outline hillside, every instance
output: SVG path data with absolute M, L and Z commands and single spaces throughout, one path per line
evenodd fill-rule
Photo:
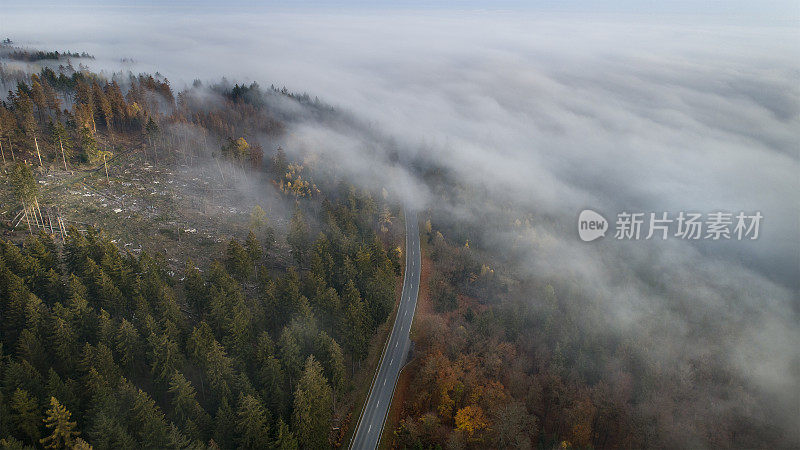
M 283 132 L 283 121 L 268 103 L 276 97 L 307 109 L 304 98 L 274 89 L 262 93 L 257 86 L 220 85 L 174 93 L 166 79 L 147 75 L 115 74 L 109 77 L 65 64 L 68 55 L 35 73 L 2 72 L 3 84 L 17 83 L 0 108 L 1 172 L 0 306 L 3 310 L 0 361 L 0 440 L 9 448 L 50 445 L 78 448 L 315 448 L 339 445 L 362 394 L 353 382 L 374 368 L 365 361 L 373 335 L 394 307 L 402 233 L 396 222 L 398 204 L 317 170 L 314 161 L 293 159 L 275 144 Z M 25 50 L 13 50 L 15 60 L 48 59 L 25 56 Z

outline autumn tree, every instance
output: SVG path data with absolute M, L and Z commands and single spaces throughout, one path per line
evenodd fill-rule
M 46 412 L 46 416 L 44 420 L 45 426 L 51 430 L 51 434 L 39 441 L 47 448 L 57 449 L 64 448 L 72 448 L 75 444 L 77 435 L 80 433 L 75 430 L 76 422 L 70 421 L 71 413 L 54 397 L 50 397 L 50 408 Z

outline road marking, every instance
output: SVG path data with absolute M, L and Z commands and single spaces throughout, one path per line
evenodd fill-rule
M 416 301 L 416 296 L 417 292 L 414 285 L 420 278 L 417 267 L 417 261 L 419 260 L 421 251 L 419 241 L 419 236 L 416 236 L 417 239 L 413 248 L 408 249 L 407 257 L 411 257 L 411 263 L 412 273 L 404 273 L 405 280 L 404 283 L 408 281 L 411 291 L 407 292 L 402 292 L 407 294 L 406 299 L 401 295 L 401 305 L 403 312 L 403 320 L 397 319 L 394 325 L 401 325 L 393 327 L 386 347 L 387 351 L 392 340 L 396 340 L 394 348 L 397 350 L 399 346 L 399 340 L 403 340 L 405 349 L 407 337 L 410 330 L 411 323 L 402 323 L 407 322 L 408 310 L 407 304 Z M 389 374 L 395 371 L 393 364 L 394 357 L 391 357 L 388 367 L 385 364 L 385 353 L 381 355 L 381 362 L 378 372 L 375 376 L 384 378 L 383 387 L 387 386 Z M 359 445 L 356 441 L 359 429 L 365 419 L 371 421 L 376 418 L 373 414 L 379 414 L 379 411 L 372 411 L 372 417 L 366 418 L 370 415 L 368 411 L 364 411 L 360 414 L 357 427 L 351 443 L 351 449 Z M 407 245 L 411 239 L 410 235 L 418 233 L 418 229 L 415 223 L 406 222 L 407 229 L 406 241 Z M 381 399 L 377 399 L 374 408 L 370 408 L 369 402 L 375 393 L 371 385 L 365 409 L 379 409 Z M 369 423 L 368 431 L 364 437 L 367 442 L 371 442 L 373 437 L 371 433 L 371 430 L 374 423 Z M 376 431 L 379 439 L 381 431 L 384 427 L 386 419 L 384 415 L 384 421 Z M 391 407 L 391 398 L 387 407 Z M 411 310 L 415 309 L 412 305 Z M 396 383 L 396 377 L 393 382 Z

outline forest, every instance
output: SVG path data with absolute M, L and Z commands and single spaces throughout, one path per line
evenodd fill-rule
M 91 55 L 22 49 L 5 42 L 0 60 L 0 86 L 8 90 L 0 107 L 0 445 L 5 448 L 338 448 L 347 445 L 371 380 L 401 284 L 403 249 L 402 203 L 413 196 L 392 192 L 385 173 L 349 175 L 347 156 L 360 160 L 349 167 L 402 167 L 429 197 L 418 201 L 423 258 L 419 300 L 411 334 L 414 345 L 397 387 L 384 433 L 383 447 L 419 449 L 549 448 L 793 448 L 774 397 L 761 391 L 728 357 L 734 343 L 747 339 L 747 295 L 725 285 L 657 273 L 659 264 L 609 265 L 608 272 L 631 296 L 654 294 L 637 321 L 614 330 L 616 308 L 602 302 L 612 295 L 561 263 L 553 270 L 535 270 L 530 262 L 567 255 L 546 253 L 564 226 L 545 208 L 522 206 L 511 175 L 474 183 L 434 152 L 399 154 L 402 145 L 310 95 L 255 83 L 194 81 L 178 91 L 161 73 L 95 72 L 84 65 Z M 324 134 L 309 149 L 289 148 L 299 124 L 356 133 L 353 153 L 335 152 L 337 133 Z M 671 324 L 659 311 L 681 318 Z
M 599 307 L 591 302 L 592 291 L 569 276 L 537 276 L 521 270 L 520 254 L 499 251 L 481 231 L 488 224 L 509 224 L 518 233 L 532 225 L 534 217 L 520 219 L 517 210 L 500 204 L 501 217 L 475 211 L 480 218 L 468 225 L 441 211 L 431 210 L 422 231 L 424 259 L 420 303 L 412 332 L 416 350 L 396 394 L 392 446 L 404 448 L 791 448 L 790 442 L 769 418 L 768 408 L 719 354 L 706 353 L 691 360 L 688 367 L 672 362 L 658 364 L 643 357 L 662 341 L 626 339 L 604 328 Z M 430 167 L 424 176 L 440 197 L 440 205 L 466 198 L 484 198 L 480 188 L 462 183 L 443 167 Z M 720 326 L 720 333 L 733 333 L 730 329 Z
M 263 149 L 257 135 L 280 136 L 284 123 L 263 103 L 252 100 L 266 95 L 257 86 L 217 85 L 212 89 L 224 99 L 212 108 L 192 104 L 192 95 L 173 92 L 168 80 L 156 75 L 105 75 L 74 67 L 57 53 L 60 64 L 31 74 L 3 70 L 3 84 L 17 83 L 0 107 L 0 144 L 5 199 L 0 247 L 0 441 L 3 448 L 324 448 L 341 446 L 356 402 L 359 374 L 372 370 L 366 362 L 370 343 L 393 309 L 401 252 L 386 202 L 341 180 L 315 184 L 312 168 L 277 148 Z M 285 225 L 256 206 L 230 238 L 215 246 L 198 245 L 186 251 L 204 261 L 174 261 L 162 252 L 120 247 L 120 229 L 102 230 L 104 222 L 80 215 L 42 192 L 49 177 L 64 175 L 68 186 L 90 183 L 111 200 L 125 185 L 116 175 L 120 158 L 135 158 L 135 167 L 210 167 L 230 191 L 242 180 L 268 181 L 258 188 L 276 191 L 290 212 Z M 270 94 L 306 102 L 306 98 L 272 88 Z M 182 250 L 193 245 L 188 234 L 173 243 Z M 188 125 L 198 140 L 189 142 Z

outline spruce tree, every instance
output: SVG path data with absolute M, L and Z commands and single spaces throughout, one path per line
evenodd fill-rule
M 237 416 L 236 430 L 239 435 L 239 440 L 240 448 L 251 449 L 256 449 L 267 448 L 269 445 L 269 414 L 263 406 L 260 400 L 251 395 L 244 395 L 240 394 L 239 405 Z
M 25 436 L 29 442 L 33 443 L 38 442 L 40 435 L 39 429 L 42 420 L 38 411 L 37 401 L 25 390 L 17 388 L 11 396 L 10 400 L 11 416 L 10 414 L 11 423 L 21 436 Z
M 328 440 L 330 432 L 330 423 L 332 415 L 332 391 L 323 373 L 321 365 L 316 361 L 312 355 L 307 358 L 303 375 L 299 381 L 294 400 L 294 427 L 298 432 L 298 440 L 302 448 L 324 448 L 329 445 Z

